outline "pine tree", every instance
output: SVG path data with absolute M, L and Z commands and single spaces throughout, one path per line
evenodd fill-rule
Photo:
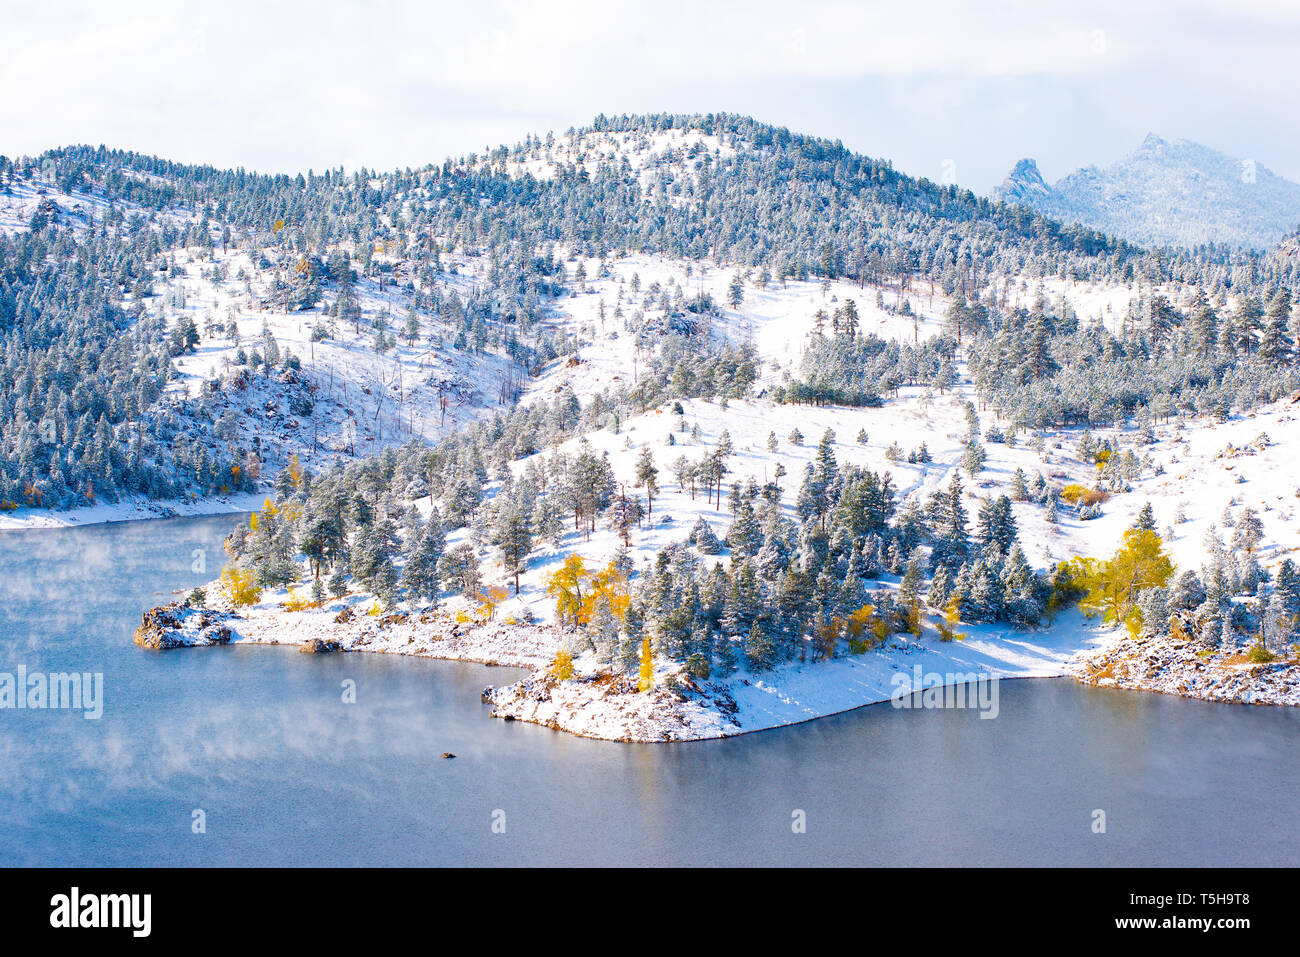
M 1262 328 L 1263 309 L 1257 298 L 1252 295 L 1245 295 L 1238 302 L 1233 325 L 1235 336 L 1234 347 L 1246 355 L 1254 353 L 1258 347 L 1258 335 Z
M 768 670 L 774 665 L 776 658 L 776 650 L 770 636 L 761 621 L 755 621 L 752 626 L 745 641 L 745 652 L 746 664 L 750 671 L 757 672 Z
M 725 634 L 720 634 L 715 639 L 713 645 L 713 652 L 714 670 L 720 677 L 725 678 L 737 671 L 737 661 L 735 641 L 732 637 Z
M 1263 536 L 1263 526 L 1256 512 L 1251 507 L 1245 507 L 1237 519 L 1233 528 L 1232 543 L 1235 548 L 1239 548 L 1250 554 L 1254 552 Z
M 986 458 L 986 451 L 977 438 L 972 437 L 964 450 L 962 458 L 962 466 L 972 478 L 983 470 Z
M 653 453 L 650 447 L 646 446 L 642 450 L 636 462 L 636 487 L 644 487 L 646 491 L 647 504 L 646 511 L 647 519 L 652 515 L 653 499 L 658 492 L 657 479 L 658 469 L 655 467 Z
M 728 289 L 728 303 L 734 309 L 738 309 L 745 299 L 743 281 L 738 273 L 732 279 Z
M 474 595 L 480 588 L 480 571 L 478 557 L 473 545 L 467 542 L 459 545 L 445 552 L 439 562 L 439 575 L 447 586 L 454 589 L 462 595 Z
M 909 559 L 899 588 L 898 601 L 909 608 L 919 601 L 921 587 L 923 580 L 923 569 L 919 555 L 913 554 Z
M 1207 357 L 1213 353 L 1218 341 L 1218 317 L 1202 291 L 1198 289 L 1192 308 L 1189 326 L 1189 336 L 1192 349 L 1201 355 Z
M 1273 297 L 1269 304 L 1263 335 L 1258 348 L 1259 355 L 1266 362 L 1275 367 L 1281 367 L 1290 362 L 1295 347 L 1289 331 L 1291 304 L 1290 293 L 1280 289 Z
M 401 578 L 401 587 L 415 598 L 435 602 L 439 593 L 440 579 L 438 566 L 446 544 L 437 512 L 435 509 L 415 540 L 407 542 L 408 547 Z
M 1022 468 L 1017 467 L 1012 480 L 1011 494 L 1013 499 L 1018 502 L 1024 502 L 1029 500 L 1029 490 L 1026 480 L 1026 476 Z
M 958 473 L 954 470 L 947 491 L 942 494 L 938 503 L 939 508 L 934 525 L 935 540 L 932 548 L 931 565 L 936 569 L 942 565 L 957 566 L 966 560 L 970 550 L 966 512 L 962 502 L 962 489 Z
M 513 577 L 516 597 L 519 593 L 519 579 L 527 564 L 527 558 L 533 547 L 532 531 L 529 524 L 527 513 L 518 503 L 509 502 L 498 513 L 493 531 L 494 539 L 506 574 Z
M 1004 495 L 994 499 L 987 499 L 982 503 L 978 517 L 978 535 L 981 545 L 985 547 L 992 546 L 999 554 L 1005 554 L 1015 542 L 1018 536 L 1018 530 L 1009 498 Z

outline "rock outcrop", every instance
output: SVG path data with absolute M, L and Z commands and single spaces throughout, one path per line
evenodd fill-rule
M 137 646 L 151 650 L 168 650 L 181 647 L 225 645 L 231 641 L 232 633 L 227 622 L 231 613 L 189 608 L 178 602 L 147 610 L 143 615 L 141 624 L 134 633 L 133 641 Z

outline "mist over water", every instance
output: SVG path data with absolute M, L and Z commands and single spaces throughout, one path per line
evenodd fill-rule
M 0 865 L 394 864 L 1291 864 L 1300 859 L 1300 832 L 1291 809 L 1300 787 L 1300 713 L 1293 709 L 1217 705 L 1157 695 L 1087 689 L 1066 681 L 1003 681 L 997 720 L 980 720 L 977 710 L 898 710 L 884 704 L 794 727 L 716 742 L 633 746 L 587 740 L 521 723 L 492 720 L 478 696 L 484 686 L 514 680 L 515 670 L 383 655 L 300 655 L 294 648 L 246 647 L 147 652 L 130 644 L 142 611 L 219 574 L 231 515 L 0 534 L 0 670 L 103 672 L 105 713 L 95 722 L 72 710 L 0 710 Z M 343 681 L 356 682 L 356 704 L 343 703 Z M 1106 834 L 1092 833 L 1096 809 L 1106 812 Z M 791 829 L 794 811 L 805 813 L 806 834 Z M 206 833 L 192 832 L 195 810 L 203 811 Z

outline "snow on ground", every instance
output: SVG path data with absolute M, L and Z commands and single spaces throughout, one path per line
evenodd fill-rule
M 712 163 L 735 156 L 737 150 L 720 137 L 697 130 L 672 129 L 651 133 L 622 131 L 574 133 L 547 143 L 538 141 L 521 156 L 513 157 L 505 163 L 505 172 L 513 177 L 529 176 L 539 180 L 553 179 L 561 168 L 574 168 L 594 177 L 602 165 L 626 162 L 644 189 L 653 191 L 662 170 L 667 173 L 664 183 L 673 187 L 672 201 L 678 203 L 686 201 L 678 194 L 694 182 L 699 164 Z
M 101 503 L 64 510 L 21 509 L 14 512 L 0 512 L 0 530 L 28 528 L 55 528 L 125 521 L 249 512 L 260 508 L 267 496 L 267 492 L 252 492 L 238 494 L 181 500 L 157 501 L 138 496 L 112 503 Z
M 576 357 L 560 357 L 529 381 L 500 353 L 457 350 L 440 318 L 421 312 L 415 343 L 402 336 L 414 286 L 399 258 L 378 254 L 384 270 L 357 282 L 361 327 L 335 318 L 333 339 L 313 342 L 312 329 L 326 319 L 321 308 L 285 312 L 273 290 L 291 263 L 256 263 L 240 248 L 170 252 L 146 307 L 169 320 L 191 317 L 203 336 L 195 352 L 177 357 L 173 392 L 195 397 L 215 378 L 227 383 L 214 399 L 214 416 L 229 409 L 242 445 L 257 437 L 269 475 L 291 455 L 317 470 L 416 437 L 431 440 L 501 407 L 503 386 L 519 380 L 525 402 L 547 398 L 567 385 L 582 399 L 642 376 L 655 342 L 636 342 L 630 319 L 639 310 L 656 316 L 661 292 L 709 296 L 722 312 L 711 327 L 717 339 L 752 343 L 761 361 L 756 398 L 740 401 L 683 400 L 680 418 L 666 405 L 563 444 L 570 454 L 584 441 L 608 454 L 618 482 L 635 495 L 634 463 L 643 446 L 653 449 L 661 491 L 629 550 L 638 569 L 664 546 L 680 542 L 701 516 L 723 539 L 731 519 L 725 507 L 677 485 L 671 465 L 680 455 L 697 462 L 727 433 L 734 447 L 724 483 L 771 480 L 783 466 L 784 508 L 791 514 L 801 477 L 824 431 L 831 428 L 838 462 L 891 473 L 901 506 L 945 488 L 964 451 L 964 402 L 979 402 L 967 378 L 946 396 L 909 387 L 877 409 L 775 405 L 763 391 L 798 369 L 816 314 L 855 301 L 863 333 L 916 342 L 938 333 L 949 301 L 926 282 L 904 294 L 913 316 L 899 315 L 900 294 L 839 281 L 758 282 L 757 272 L 648 255 L 566 261 L 571 277 L 580 263 L 588 278 L 545 308 L 542 320 L 579 341 Z M 542 672 L 495 694 L 497 712 L 603 737 L 656 740 L 728 734 L 776 726 L 881 700 L 893 689 L 892 678 L 919 663 L 926 672 L 1012 676 L 1060 674 L 1103 639 L 1112 658 L 1134 656 L 1080 620 L 1064 618 L 1049 630 L 1021 633 L 976 626 L 965 642 L 941 645 L 929 631 L 921 642 L 894 640 L 887 651 L 708 683 L 681 699 L 663 689 L 641 696 L 580 658 L 578 680 L 556 684 Z M 1075 555 L 1108 556 L 1147 501 L 1179 570 L 1201 566 L 1209 532 L 1228 538 L 1230 518 L 1249 505 L 1264 523 L 1261 561 L 1271 567 L 1296 548 L 1296 407 L 1286 401 L 1219 423 L 1207 418 L 1157 426 L 1154 444 L 1134 445 L 1135 429 L 1093 430 L 1150 459 L 1131 491 L 1113 495 L 1088 522 L 1064 507 L 1054 525 L 1034 503 L 1014 505 L 1022 544 L 1031 563 L 1043 569 Z M 447 616 L 466 609 L 456 598 L 436 620 L 351 624 L 340 645 L 346 649 L 457 656 L 541 668 L 561 641 L 544 583 L 563 556 L 577 551 L 594 567 L 612 559 L 621 544 L 603 525 L 590 536 L 570 529 L 557 546 L 537 544 L 517 596 L 501 605 L 500 624 L 465 630 Z M 982 498 L 1007 493 L 1016 468 L 1052 482 L 1091 485 L 1096 471 L 1074 451 L 1081 429 L 1045 432 L 1040 447 L 986 442 L 987 466 L 973 478 L 962 473 L 972 521 Z M 542 175 L 556 163 L 585 162 L 590 170 L 621 152 L 648 183 L 664 163 L 701 161 L 726 145 L 671 133 L 632 143 L 601 140 L 542 148 L 514 172 Z M 25 509 L 0 515 L 0 529 L 253 509 L 264 492 L 198 501 L 99 504 L 62 513 Z M 1012 276 L 1002 290 L 1012 305 L 1031 305 L 1037 295 L 1069 303 L 1084 322 L 1097 319 L 1116 329 L 1141 287 Z M 315 402 L 311 414 L 295 414 L 279 378 L 252 374 L 240 390 L 230 387 L 237 350 L 261 349 L 264 330 L 298 358 Z M 284 594 L 269 594 L 250 612 L 235 640 L 300 642 L 304 635 L 336 633 L 342 625 L 321 612 L 283 612 Z M 67 195 L 36 183 L 18 182 L 0 201 L 0 229 L 22 229 L 40 204 L 51 200 L 79 228 L 103 216 L 103 204 L 91 193 Z M 466 296 L 482 281 L 487 265 L 465 252 L 447 255 L 436 281 L 443 291 Z M 375 319 L 384 317 L 397 343 L 381 356 L 373 347 Z M 501 564 L 484 548 L 487 582 L 505 583 Z M 744 277 L 744 300 L 737 309 L 726 305 L 734 277 Z M 925 443 L 933 462 L 907 463 L 905 456 Z M 525 605 L 540 626 L 522 626 Z M 901 447 L 905 460 L 890 460 L 890 446 Z M 982 427 L 1001 424 L 983 410 Z M 1183 677 L 1155 682 L 1176 689 Z M 469 539 L 460 529 L 448 545 Z
M 678 692 L 661 683 L 648 693 L 638 692 L 635 679 L 598 668 L 590 653 L 576 659 L 574 679 L 558 682 L 545 670 L 566 636 L 558 626 L 521 625 L 507 618 L 483 625 L 460 622 L 447 609 L 427 614 L 368 614 L 372 601 L 360 595 L 327 602 L 323 608 L 285 614 L 277 604 L 288 596 L 280 592 L 234 614 L 217 599 L 218 609 L 201 611 L 171 606 L 150 611 L 135 641 L 146 647 L 196 647 L 217 644 L 285 644 L 316 652 L 374 652 L 441 658 L 532 669 L 532 674 L 514 683 L 485 691 L 494 717 L 532 722 L 583 736 L 622 741 L 660 742 L 717 738 L 789 725 L 887 700 L 921 706 L 911 694 L 933 687 L 967 687 L 971 708 L 977 701 L 973 686 L 986 682 L 980 706 L 995 718 L 998 705 L 993 679 L 1061 676 L 1069 673 L 1077 656 L 1101 646 L 1106 639 L 1076 611 L 1067 612 L 1050 628 L 1029 632 L 984 625 L 968 628 L 965 638 L 950 642 L 894 635 L 882 650 L 815 664 L 789 663 L 757 676 L 741 672 L 725 680 L 685 681 Z
M 467 604 L 451 597 L 434 621 L 405 620 L 385 626 L 371 616 L 341 629 L 331 618 L 341 606 L 330 602 L 323 611 L 288 613 L 279 608 L 288 593 L 268 593 L 235 629 L 237 640 L 298 643 L 309 637 L 337 638 L 342 648 L 465 658 L 534 668 L 533 675 L 491 693 L 495 713 L 584 735 L 621 740 L 681 740 L 728 735 L 788 724 L 884 700 L 915 683 L 914 666 L 951 684 L 975 676 L 1024 677 L 1075 674 L 1094 684 L 1109 661 L 1136 657 L 1120 635 L 1070 612 L 1042 629 L 1023 631 L 992 625 L 963 626 L 967 639 L 943 644 L 929 627 L 918 640 L 895 636 L 884 650 L 813 664 L 790 663 L 765 674 L 740 673 L 724 681 L 686 681 L 684 694 L 661 688 L 638 694 L 631 680 L 600 669 L 590 652 L 576 658 L 577 678 L 558 683 L 544 670 L 563 640 L 544 582 L 564 555 L 578 551 L 594 566 L 612 559 L 621 543 L 603 526 L 590 537 L 570 529 L 558 546 L 539 545 L 522 580 L 520 595 L 501 604 L 497 623 L 484 630 L 450 625 Z M 785 507 L 792 510 L 797 481 L 824 428 L 834 429 L 837 460 L 891 473 L 903 501 L 945 487 L 960 454 L 967 383 L 954 394 L 924 399 L 924 390 L 911 389 L 879 409 L 810 408 L 759 401 L 686 401 L 680 418 L 662 407 L 626 421 L 618 434 L 605 430 L 570 440 L 563 448 L 572 453 L 583 440 L 609 455 L 617 479 L 631 490 L 635 457 L 646 442 L 655 450 L 662 488 L 647 526 L 632 536 L 633 567 L 642 567 L 659 548 L 681 541 L 700 516 L 723 538 L 731 517 L 703 494 L 678 487 L 667 465 L 677 454 L 699 459 L 727 429 L 734 446 L 727 480 L 766 480 L 779 463 L 787 470 Z M 1074 555 L 1108 555 L 1145 501 L 1152 501 L 1161 528 L 1180 507 L 1187 516 L 1170 539 L 1179 567 L 1196 567 L 1202 559 L 1204 530 L 1219 521 L 1226 501 L 1255 505 L 1266 525 L 1262 558 L 1271 565 L 1294 546 L 1295 480 L 1290 449 L 1296 438 L 1292 406 L 1285 403 L 1227 423 L 1159 426 L 1155 444 L 1140 448 L 1153 462 L 1131 492 L 1115 494 L 1104 506 L 1103 517 L 1084 522 L 1062 507 L 1058 524 L 1048 524 L 1039 505 L 1019 503 L 1014 508 L 1029 560 L 1041 568 Z M 972 482 L 963 475 L 974 516 L 980 496 L 1005 493 L 1016 468 L 1045 473 L 1056 484 L 1088 480 L 1095 469 L 1073 454 L 1078 431 L 1048 435 L 1041 454 L 1022 441 L 1014 447 L 990 442 L 987 466 Z M 1291 671 L 1260 673 L 1231 666 L 1202 686 L 1221 700 L 1291 701 Z M 1155 670 L 1147 663 L 1123 685 L 1168 690 L 1203 687 L 1181 675 Z M 936 459 L 931 463 L 891 462 L 884 452 L 892 442 L 912 449 L 924 441 Z M 507 583 L 501 565 L 484 552 L 486 580 Z M 806 436 L 803 445 L 791 444 L 787 434 L 796 427 Z M 522 626 L 525 604 L 541 626 Z M 468 539 L 467 529 L 452 534 L 449 545 Z M 777 434 L 778 450 L 768 451 L 767 435 Z M 869 433 L 865 445 L 855 441 L 859 427 Z M 726 551 L 703 561 L 727 561 Z M 1236 482 L 1245 467 L 1251 478 Z
M 70 194 L 49 183 L 24 179 L 9 182 L 9 188 L 0 193 L 0 232 L 12 233 L 26 230 L 38 208 L 47 203 L 52 204 L 61 223 L 79 233 L 83 231 L 95 220 L 102 219 L 107 206 L 102 197 L 76 189 Z
M 729 308 L 729 288 L 734 278 L 748 271 L 640 254 L 606 262 L 606 273 L 599 275 L 598 259 L 581 262 L 590 278 L 577 295 L 560 299 L 550 320 L 580 337 L 579 363 L 557 360 L 529 385 L 524 400 L 549 395 L 567 385 L 582 400 L 619 383 L 633 385 L 645 370 L 646 358 L 626 324 L 635 311 L 642 308 L 647 296 L 657 303 L 659 297 L 650 289 L 680 289 L 687 300 L 706 293 L 723 315 L 711 326 L 715 338 L 736 345 L 751 341 L 762 360 L 759 388 L 780 382 L 786 372 L 796 376 L 818 309 L 830 314 L 850 299 L 856 304 L 862 333 L 908 342 L 923 341 L 939 332 L 949 300 L 940 293 L 882 291 L 885 310 L 876 305 L 876 290 L 847 281 L 770 281 L 761 289 L 754 271 L 744 285 L 744 300 L 738 308 Z M 906 298 L 916 318 L 893 312 Z
M 204 382 L 230 370 L 238 349 L 261 349 L 264 329 L 274 337 L 282 354 L 286 349 L 298 357 L 322 408 L 313 415 L 298 417 L 296 450 L 304 464 L 317 456 L 366 455 L 417 436 L 431 441 L 477 416 L 486 408 L 499 408 L 500 390 L 512 363 L 497 354 L 478 355 L 444 346 L 433 347 L 429 339 L 448 330 L 427 313 L 420 316 L 420 330 L 413 345 L 402 334 L 413 290 L 391 278 L 361 279 L 355 289 L 362 318 L 360 330 L 348 320 L 326 317 L 320 308 L 286 312 L 271 300 L 269 269 L 258 270 L 246 253 L 232 251 L 226 255 L 216 252 L 210 262 L 181 255 L 165 289 L 183 293 L 185 306 L 179 310 L 160 299 L 155 305 L 170 318 L 188 315 L 205 335 L 194 353 L 176 358 L 181 387 L 194 396 Z M 397 342 L 386 354 L 375 352 L 374 322 L 381 316 Z M 474 282 L 471 275 L 445 274 L 442 289 L 464 294 Z M 335 338 L 312 342 L 312 330 L 320 323 L 332 324 Z M 244 432 L 260 430 L 256 414 L 239 424 Z M 239 331 L 237 340 L 221 328 L 233 318 Z M 215 266 L 226 270 L 226 279 L 204 278 Z M 449 397 L 445 416 L 439 399 Z M 241 272 L 256 281 L 239 279 Z
M 558 683 L 545 668 L 563 640 L 544 582 L 565 555 L 577 551 L 594 567 L 612 560 L 621 543 L 603 524 L 590 537 L 570 527 L 558 545 L 536 544 L 517 596 L 502 603 L 494 624 L 479 628 L 454 621 L 468 603 L 450 597 L 430 620 L 358 615 L 359 622 L 335 623 L 336 602 L 321 611 L 286 612 L 285 593 L 269 593 L 232 626 L 235 641 L 301 642 L 309 636 L 338 641 L 340 649 L 433 655 L 530 667 L 532 675 L 490 693 L 495 714 L 615 740 L 682 740 L 762 730 L 885 700 L 915 681 L 914 665 L 950 684 L 976 676 L 1020 677 L 1077 674 L 1095 682 L 1096 655 L 1116 654 L 1122 637 L 1096 627 L 1073 612 L 1039 631 L 1016 631 L 1003 626 L 965 626 L 967 640 L 943 644 L 929 627 L 919 641 L 895 636 L 884 650 L 813 664 L 791 663 L 759 676 L 742 672 L 724 681 L 682 681 L 682 692 L 663 685 L 639 694 L 631 679 L 600 670 L 590 653 L 577 657 L 575 679 Z M 783 508 L 792 515 L 800 479 L 825 429 L 832 429 L 837 461 L 891 474 L 901 505 L 945 488 L 964 451 L 966 401 L 979 402 L 961 368 L 962 379 L 948 395 L 910 386 L 878 409 L 777 405 L 768 399 L 683 401 L 681 417 L 668 404 L 562 444 L 570 455 L 584 442 L 608 455 L 617 481 L 635 495 L 634 465 L 643 446 L 653 449 L 660 488 L 647 524 L 633 535 L 629 552 L 638 570 L 661 548 L 681 541 L 702 516 L 722 539 L 731 520 L 725 504 L 710 503 L 704 490 L 678 487 L 671 465 L 680 455 L 696 462 L 715 448 L 725 430 L 733 445 L 724 486 L 753 477 L 760 485 L 785 468 Z M 1026 556 L 1040 569 L 1077 555 L 1108 556 L 1148 500 L 1180 569 L 1201 565 L 1206 530 L 1221 523 L 1225 506 L 1256 508 L 1265 526 L 1262 560 L 1272 565 L 1294 547 L 1296 409 L 1285 402 L 1221 423 L 1205 418 L 1155 427 L 1155 443 L 1135 446 L 1136 429 L 1094 429 L 1149 460 L 1132 491 L 1114 494 L 1102 507 L 1101 517 L 1086 521 L 1064 506 L 1055 525 L 1036 504 L 1016 503 L 1014 510 Z M 620 326 L 614 310 L 629 314 L 639 300 L 630 290 L 634 274 L 642 290 L 674 281 L 689 296 L 702 289 L 723 302 L 733 271 L 695 266 L 688 277 L 685 266 L 648 256 L 610 262 L 604 275 L 593 260 L 584 292 L 558 300 L 549 318 L 583 340 L 577 365 L 559 359 L 530 385 L 523 401 L 544 397 L 567 385 L 584 398 L 638 374 L 636 345 Z M 853 297 L 868 332 L 908 338 L 935 334 L 945 303 L 915 293 L 911 305 L 923 318 L 913 321 L 876 308 L 875 298 L 846 283 L 792 283 L 746 288 L 746 302 L 715 323 L 715 334 L 754 342 L 764 362 L 762 382 L 772 382 L 797 362 L 816 311 Z M 1072 481 L 1091 486 L 1097 470 L 1075 452 L 1081 429 L 1046 432 L 1036 449 L 1023 434 L 1015 445 L 986 442 L 986 467 L 973 478 L 961 472 L 972 522 L 982 497 L 1008 494 L 1017 467 L 1058 487 Z M 481 550 L 486 583 L 508 584 L 507 575 L 491 549 Z M 292 314 L 268 318 L 287 342 L 293 342 L 286 324 L 307 321 Z M 934 461 L 909 463 L 905 456 L 924 443 Z M 449 546 L 471 539 L 467 529 L 449 535 Z M 983 411 L 982 430 L 997 423 L 991 412 Z M 901 448 L 904 459 L 891 461 L 890 446 Z M 728 561 L 727 551 L 703 561 Z M 202 375 L 191 360 L 186 375 Z
M 8 189 L 0 192 L 0 231 L 9 234 L 28 230 L 33 214 L 45 204 L 52 205 L 60 223 L 79 234 L 95 223 L 102 223 L 110 206 L 101 193 L 95 192 L 92 181 L 91 188 L 79 186 L 68 193 L 54 183 L 49 175 L 42 173 L 33 178 L 18 178 L 7 181 Z M 187 223 L 191 219 L 184 209 L 172 208 L 153 216 L 179 225 Z M 127 218 L 141 211 L 137 208 L 125 203 L 117 207 Z M 144 175 L 122 170 L 130 175 Z
M 1075 610 L 1046 630 L 1026 632 L 991 626 L 973 626 L 964 640 L 943 643 L 929 636 L 918 641 L 895 635 L 882 650 L 811 664 L 789 663 L 759 675 L 736 675 L 724 680 L 687 681 L 682 694 L 659 688 L 649 693 L 636 693 L 634 679 L 617 680 L 590 667 L 564 683 L 540 674 L 489 693 L 495 716 L 525 720 L 586 736 L 625 741 L 677 741 L 730 736 L 794 724 L 888 700 L 900 705 L 922 706 L 911 694 L 932 687 L 965 687 L 974 708 L 974 688 L 986 681 L 985 694 L 996 694 L 991 679 L 1062 676 L 1069 673 L 1076 656 L 1101 644 L 1104 638 Z M 995 696 L 986 709 L 996 718 Z
M 1095 686 L 1151 691 L 1213 701 L 1248 704 L 1300 705 L 1300 657 L 1295 654 L 1269 662 L 1257 662 L 1238 650 L 1224 649 L 1214 652 L 1197 648 L 1193 643 L 1166 635 L 1134 639 L 1118 632 L 1099 650 L 1086 656 L 1073 669 L 1078 681 Z

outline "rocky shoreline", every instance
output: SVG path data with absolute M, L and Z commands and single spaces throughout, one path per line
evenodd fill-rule
M 529 669 L 530 674 L 516 683 L 484 689 L 481 700 L 492 706 L 491 717 L 529 722 L 583 736 L 626 742 L 685 740 L 724 736 L 736 707 L 724 691 L 711 692 L 688 678 L 641 693 L 634 678 L 610 673 L 578 674 L 566 681 L 559 681 L 546 670 L 564 637 L 564 630 L 550 624 L 462 623 L 446 612 L 370 615 L 349 604 L 337 609 L 290 612 L 280 609 L 191 608 L 178 601 L 146 611 L 133 639 L 137 646 L 155 651 L 239 644 L 296 645 L 303 654 L 362 652 L 398 654 Z
M 523 626 L 509 623 L 461 623 L 445 612 L 372 615 L 346 604 L 340 608 L 293 611 L 259 606 L 243 610 L 228 608 L 190 608 L 179 601 L 146 611 L 132 641 L 139 647 L 156 650 L 235 644 L 293 645 L 304 653 L 367 652 L 401 654 L 532 669 L 549 662 L 562 636 L 559 629 L 546 625 Z
M 1294 656 L 1269 662 L 1253 662 L 1243 653 L 1206 652 L 1189 641 L 1176 641 L 1167 637 L 1134 639 L 1124 635 L 1101 651 L 1083 658 L 1074 670 L 1073 678 L 1090 686 L 1155 692 L 1223 703 L 1294 706 L 1300 705 L 1300 658 Z
M 446 611 L 374 614 L 346 601 L 294 612 L 277 606 L 193 608 L 177 602 L 145 611 L 133 642 L 144 649 L 157 650 L 250 643 L 295 646 L 304 654 L 361 652 L 399 654 L 527 669 L 529 673 L 519 680 L 482 692 L 492 717 L 528 722 L 584 737 L 642 743 L 712 739 L 798 723 L 891 699 L 891 687 L 919 661 L 930 671 L 947 671 L 955 682 L 979 669 L 1004 678 L 1064 676 L 1090 686 L 1161 692 L 1218 702 L 1300 705 L 1300 664 L 1294 658 L 1266 664 L 1249 663 L 1243 656 L 1205 656 L 1187 643 L 1113 636 L 1103 647 L 1084 647 L 1077 638 L 1037 663 L 1026 663 L 1005 652 L 1036 636 L 999 634 L 962 643 L 915 642 L 900 638 L 876 654 L 806 665 L 790 664 L 761 677 L 737 675 L 725 680 L 693 679 L 681 673 L 657 676 L 656 687 L 641 693 L 634 678 L 589 664 L 562 681 L 549 668 L 567 633 L 556 625 L 467 621 Z

